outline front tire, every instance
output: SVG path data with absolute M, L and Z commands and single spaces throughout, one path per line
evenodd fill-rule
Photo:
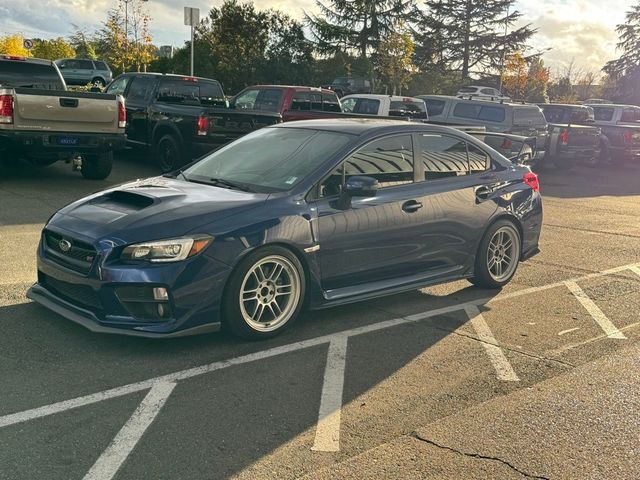
M 277 247 L 265 247 L 252 253 L 242 260 L 231 276 L 226 288 L 223 303 L 223 325 L 236 335 L 246 339 L 255 340 L 271 338 L 279 334 L 295 322 L 303 306 L 306 286 L 304 270 L 298 258 L 285 248 Z
M 498 220 L 486 232 L 480 245 L 475 264 L 474 276 L 470 281 L 481 288 L 494 289 L 501 288 L 510 282 L 517 270 L 521 254 L 521 237 L 517 228 L 510 220 Z
M 95 180 L 102 180 L 107 178 L 111 174 L 113 163 L 113 153 L 111 150 L 106 152 L 102 152 L 98 154 L 89 154 L 84 156 L 81 169 L 82 176 L 86 179 Z

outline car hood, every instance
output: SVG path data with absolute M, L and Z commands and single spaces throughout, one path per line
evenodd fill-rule
M 250 193 L 162 177 L 157 177 L 149 179 L 136 181 L 94 194 L 68 205 L 56 213 L 48 223 L 47 228 L 76 236 L 90 242 L 94 242 L 100 239 L 108 239 L 116 244 L 120 244 L 181 236 L 221 219 L 246 211 L 264 203 L 268 199 L 268 194 Z

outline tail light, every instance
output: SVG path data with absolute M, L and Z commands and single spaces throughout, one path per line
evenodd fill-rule
M 118 127 L 121 128 L 125 128 L 127 124 L 126 111 L 124 98 L 120 96 L 118 96 Z
M 208 132 L 209 125 L 209 121 L 208 117 L 204 116 L 199 116 L 197 122 L 197 135 L 200 136 L 206 136 Z
M 12 124 L 13 122 L 14 107 L 13 96 L 11 95 L 0 95 L 0 124 Z
M 559 141 L 561 145 L 567 146 L 569 143 L 569 130 L 565 129 L 563 129 L 560 134 L 559 137 Z
M 629 131 L 625 131 L 623 134 L 623 137 L 624 143 L 632 143 L 634 136 L 634 134 L 633 133 Z
M 534 173 L 530 172 L 524 175 L 523 179 L 524 183 L 525 183 L 535 191 L 538 192 L 540 191 L 540 185 L 538 176 Z

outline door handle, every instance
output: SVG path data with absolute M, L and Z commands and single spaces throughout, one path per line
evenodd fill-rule
M 402 206 L 402 210 L 407 213 L 413 213 L 417 211 L 423 207 L 423 204 L 417 201 L 413 200 L 405 202 Z
M 477 198 L 484 200 L 488 198 L 494 191 L 494 189 L 490 187 L 486 186 L 481 186 L 477 188 L 476 187 L 475 193 Z

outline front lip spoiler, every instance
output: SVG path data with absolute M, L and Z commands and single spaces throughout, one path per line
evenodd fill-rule
M 132 330 L 104 326 L 99 324 L 92 319 L 89 312 L 85 315 L 80 314 L 77 308 L 66 302 L 53 296 L 43 287 L 36 283 L 27 292 L 26 296 L 30 299 L 44 307 L 76 323 L 93 332 L 146 338 L 161 339 L 176 338 L 214 332 L 221 330 L 219 324 L 206 324 L 192 328 L 169 333 L 161 333 Z

